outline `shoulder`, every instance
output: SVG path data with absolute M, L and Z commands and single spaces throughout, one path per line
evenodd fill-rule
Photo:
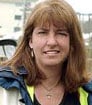
M 5 71 L 11 71 L 11 68 L 9 67 L 0 66 L 0 72 Z
M 89 104 L 87 105 L 92 105 L 92 80 L 91 80 L 82 87 L 83 91 L 83 93 L 81 90 L 82 96 L 83 98 L 84 96 L 84 100 L 86 100 L 86 98 Z
M 13 78 L 15 75 L 13 71 L 10 67 L 4 67 L 0 66 L 0 77 L 10 77 Z M 27 73 L 27 71 L 24 67 L 20 66 L 22 67 L 18 67 L 16 70 L 17 75 L 15 76 L 21 75 L 19 76 L 23 75 L 26 75 Z M 13 77 L 12 77 L 12 76 L 13 76 Z
M 92 80 L 89 81 L 85 84 L 83 85 L 83 89 L 90 93 L 92 93 Z
M 20 69 L 19 73 L 16 75 L 13 73 L 10 67 L 0 67 L 0 86 L 1 86 L 6 89 L 8 89 L 12 87 L 20 88 L 20 84 L 22 86 L 24 86 L 23 77 L 24 74 L 25 76 L 26 72 L 27 71 L 25 71 L 21 68 L 22 69 L 18 68 L 19 69 Z M 23 71 L 22 72 L 22 70 L 23 70 Z

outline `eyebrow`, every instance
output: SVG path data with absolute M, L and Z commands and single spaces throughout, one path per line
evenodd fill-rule
M 64 31 L 68 32 L 68 30 L 64 28 L 60 29 L 57 29 L 57 31 Z
M 55 31 L 64 31 L 68 32 L 69 31 L 65 28 L 55 28 Z M 40 30 L 49 31 L 49 28 L 45 27 L 47 28 L 43 27 L 39 27 L 38 29 Z
M 37 28 L 40 30 L 48 31 L 50 29 L 48 28 Z

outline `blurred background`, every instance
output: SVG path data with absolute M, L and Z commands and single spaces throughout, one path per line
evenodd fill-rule
M 0 44 L 0 60 L 5 60 L 10 58 L 13 54 L 15 50 L 17 45 L 19 43 L 21 36 L 22 38 L 24 23 L 25 25 L 26 20 L 30 13 L 32 9 L 38 2 L 43 1 L 41 0 L 0 0 Z M 92 0 L 66 0 L 74 9 L 75 10 L 80 22 L 83 34 L 83 36 L 86 48 L 87 56 L 87 68 L 88 70 L 92 70 Z M 2 40 L 5 40 L 7 41 L 2 42 Z M 8 45 L 10 47 L 7 47 Z M 8 40 L 5 39 L 10 39 Z M 8 43 L 11 42 L 13 43 Z M 4 47 L 5 45 L 6 47 Z M 3 46 L 2 44 L 3 43 Z

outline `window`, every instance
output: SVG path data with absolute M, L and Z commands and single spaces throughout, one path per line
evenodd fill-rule
M 22 16 L 20 15 L 15 15 L 15 20 L 21 20 Z
M 20 31 L 22 29 L 19 27 L 14 27 L 14 32 Z

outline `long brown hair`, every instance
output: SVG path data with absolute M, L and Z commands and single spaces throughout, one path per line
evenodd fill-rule
M 67 29 L 70 35 L 70 50 L 68 58 L 66 60 L 63 65 L 63 69 L 62 73 L 61 80 L 64 84 L 67 91 L 74 91 L 78 89 L 78 87 L 85 83 L 87 81 L 86 72 L 86 59 L 85 48 L 84 43 L 80 26 L 77 16 L 75 12 L 69 4 L 63 0 L 47 0 L 45 1 L 40 3 L 34 8 L 29 17 L 25 26 L 24 34 L 23 38 L 21 42 L 17 48 L 15 53 L 13 57 L 9 61 L 5 63 L 5 65 L 10 66 L 14 72 L 18 71 L 15 69 L 23 65 L 28 72 L 28 75 L 26 76 L 26 80 L 29 85 L 34 85 L 36 84 L 38 80 L 42 79 L 43 75 L 43 73 L 40 73 L 38 69 L 36 68 L 35 63 L 35 59 L 32 58 L 31 53 L 31 49 L 29 46 L 29 41 L 32 35 L 32 33 L 35 27 L 41 25 L 45 25 L 46 22 L 52 22 L 55 26 L 60 27 L 62 24 L 63 23 Z

